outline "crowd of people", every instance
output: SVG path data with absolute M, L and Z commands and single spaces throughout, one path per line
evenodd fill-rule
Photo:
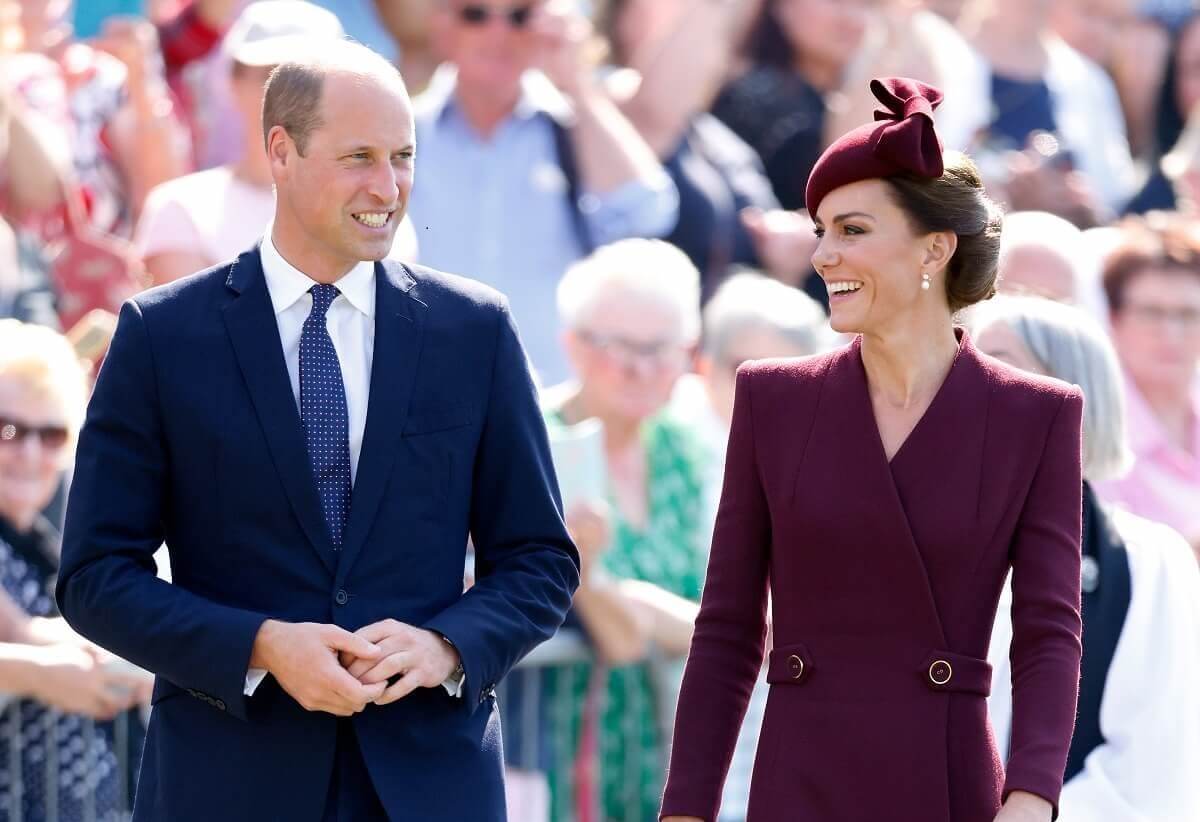
M 1200 671 L 1200 15 L 1190 0 L 116 0 L 0 0 L 0 642 L 0 728 L 15 729 L 0 746 L 0 818 L 43 822 L 49 801 L 59 819 L 117 819 L 126 809 L 114 717 L 137 728 L 148 679 L 69 631 L 49 595 L 73 443 L 120 304 L 130 295 L 234 258 L 264 236 L 275 205 L 262 125 L 263 85 L 275 65 L 348 35 L 398 64 L 415 102 L 416 182 L 391 257 L 478 279 L 506 294 L 540 387 L 570 533 L 582 556 L 582 580 L 564 631 L 500 685 L 510 817 L 515 822 L 650 822 L 659 814 L 680 677 L 704 583 L 739 366 L 750 360 L 818 354 L 847 343 L 827 323 L 828 292 L 810 260 L 819 242 L 804 198 L 811 168 L 832 139 L 872 117 L 871 76 L 912 76 L 946 91 L 935 120 L 946 148 L 972 156 L 992 197 L 1004 207 L 998 295 L 958 318 L 981 351 L 1022 369 L 1077 384 L 1084 394 L 1084 658 L 1077 737 L 1091 743 L 1069 762 L 1060 818 L 1070 822 L 1183 822 L 1200 818 L 1200 704 L 1189 691 Z M 743 820 L 768 684 L 759 678 L 726 783 L 721 820 Z M 992 720 L 1003 752 L 1010 719 L 1007 607 L 993 632 Z M 55 785 L 34 790 L 27 774 L 47 774 L 48 744 L 61 748 Z

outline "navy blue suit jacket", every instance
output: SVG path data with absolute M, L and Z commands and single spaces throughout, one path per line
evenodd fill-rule
M 503 296 L 481 284 L 416 266 L 377 264 L 376 328 L 367 420 L 343 549 L 334 553 L 324 524 L 257 248 L 234 261 L 138 296 L 125 304 L 81 433 L 65 531 L 57 601 L 70 624 L 93 641 L 158 674 L 134 818 L 140 820 L 318 821 L 334 760 L 336 718 L 304 710 L 269 677 L 251 698 L 242 694 L 254 637 L 265 618 L 333 623 L 351 631 L 387 617 L 440 632 L 458 646 L 469 691 L 459 700 L 439 688 L 422 689 L 389 706 L 370 706 L 352 721 L 378 796 L 394 820 L 504 820 L 501 743 L 493 687 L 521 657 L 559 628 L 578 581 L 578 555 L 565 529 L 547 438 L 523 351 Z M 462 577 L 468 533 L 476 546 L 477 584 L 464 595 Z M 174 584 L 156 579 L 152 555 L 166 541 Z

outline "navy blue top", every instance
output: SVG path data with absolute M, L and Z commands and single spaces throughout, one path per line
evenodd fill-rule
M 993 118 L 989 127 L 992 139 L 999 142 L 1010 142 L 1013 149 L 1024 149 L 1030 135 L 1037 130 L 1055 133 L 1058 129 L 1049 88 L 1043 80 L 1018 80 L 993 72 L 991 86 L 991 94 Z

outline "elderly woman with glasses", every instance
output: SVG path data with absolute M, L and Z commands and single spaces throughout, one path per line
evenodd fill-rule
M 0 645 L 0 691 L 11 696 L 0 715 L 0 726 L 9 732 L 0 745 L 0 808 L 28 822 L 50 818 L 115 820 L 126 775 L 119 770 L 112 718 L 149 697 L 149 680 L 124 669 L 123 663 L 71 633 L 58 616 L 52 593 L 58 557 L 58 534 L 40 514 L 54 495 L 66 467 L 86 399 L 86 379 L 80 364 L 66 339 L 52 330 L 11 320 L 0 320 L 0 621 L 4 635 Z M 45 739 L 49 731 L 58 748 L 48 761 Z M 46 764 L 57 756 L 58 772 L 52 774 Z
M 1098 485 L 1101 495 L 1144 517 L 1165 523 L 1184 535 L 1198 552 L 1200 547 L 1200 408 L 1200 226 L 1193 220 L 1158 212 L 1140 220 L 1132 220 L 1121 225 L 1122 238 L 1104 266 L 1103 283 L 1108 299 L 1113 339 L 1125 376 L 1130 442 L 1135 461 L 1132 470 L 1123 478 Z
M 1200 671 L 1200 574 L 1183 539 L 1171 529 L 1098 502 L 1090 484 L 1120 474 L 1128 460 L 1121 374 L 1111 344 L 1098 326 L 1078 309 L 1036 298 L 1005 298 L 980 307 L 973 320 L 980 350 L 1021 369 L 1078 385 L 1087 399 L 1083 418 L 1082 667 L 1077 718 L 1068 758 L 1060 806 L 1062 818 L 1076 822 L 1130 822 L 1192 818 L 1200 804 L 1200 785 L 1193 776 L 1200 765 L 1200 705 L 1192 692 Z M 1012 631 L 1009 609 L 1012 590 L 1006 590 L 992 637 L 990 659 L 995 667 L 989 707 L 1001 751 L 1006 750 L 1012 721 L 1011 669 L 1006 654 Z
M 699 273 L 683 252 L 661 241 L 628 240 L 603 247 L 569 270 L 559 285 L 558 300 L 567 354 L 578 380 L 549 392 L 547 418 L 551 434 L 594 417 L 602 424 L 608 499 L 567 510 L 567 523 L 583 557 L 583 576 L 572 619 L 588 637 L 597 660 L 549 672 L 544 692 L 550 717 L 571 719 L 551 722 L 551 746 L 559 762 L 549 770 L 553 818 L 648 820 L 656 817 L 663 784 L 668 727 L 673 715 L 677 672 L 652 660 L 685 655 L 703 578 L 706 534 L 703 511 L 704 453 L 689 428 L 663 411 L 699 337 Z M 579 757 L 594 765 L 589 774 L 572 763 Z

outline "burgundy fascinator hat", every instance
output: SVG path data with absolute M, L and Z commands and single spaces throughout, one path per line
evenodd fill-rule
M 806 204 L 809 214 L 815 217 L 820 203 L 829 192 L 848 184 L 868 179 L 883 178 L 903 173 L 936 180 L 943 172 L 943 145 L 934 128 L 933 111 L 944 99 L 941 91 L 922 82 L 906 78 L 880 78 L 871 81 L 870 89 L 883 107 L 875 111 L 874 120 L 847 133 L 828 147 L 815 164 L 807 183 Z

